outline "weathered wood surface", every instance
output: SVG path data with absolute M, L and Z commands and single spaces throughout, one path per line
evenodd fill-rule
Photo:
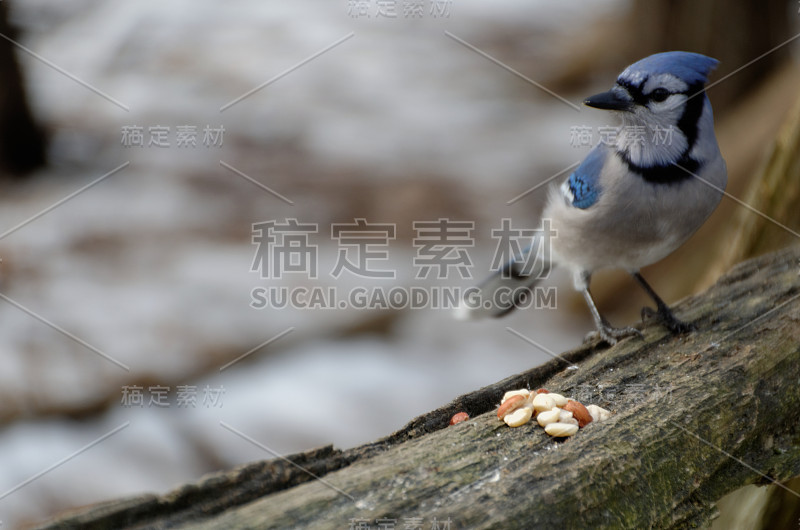
M 674 338 L 653 322 L 643 327 L 644 340 L 629 338 L 611 349 L 588 344 L 544 365 L 469 394 L 412 421 L 405 428 L 380 441 L 344 452 L 328 447 L 300 455 L 258 463 L 208 477 L 162 497 L 146 496 L 107 503 L 53 520 L 42 528 L 169 528 L 187 526 L 206 528 L 349 528 L 354 521 L 364 521 L 379 529 L 378 519 L 396 520 L 399 529 L 411 518 L 422 518 L 424 528 L 449 520 L 449 528 L 685 528 L 705 525 L 715 514 L 714 501 L 742 485 L 800 477 L 800 247 L 796 246 L 736 266 L 706 293 L 680 302 L 675 313 L 697 325 L 698 331 Z M 513 430 L 500 423 L 493 412 L 504 390 L 544 387 L 613 409 L 614 415 L 608 422 L 591 424 L 566 441 L 554 441 L 533 423 Z M 451 414 L 466 410 L 473 419 L 448 428 Z

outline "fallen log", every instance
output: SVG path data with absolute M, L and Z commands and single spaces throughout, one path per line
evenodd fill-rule
M 676 315 L 697 325 L 697 331 L 673 337 L 655 322 L 641 326 L 645 339 L 629 338 L 609 349 L 593 342 L 542 365 L 461 397 L 449 404 L 411 421 L 405 428 L 381 440 L 342 452 L 330 447 L 216 473 L 163 496 L 148 495 L 96 505 L 52 520 L 40 528 L 310 528 L 685 528 L 705 525 L 715 516 L 715 502 L 729 492 L 748 484 L 774 484 L 800 475 L 800 245 L 739 264 L 703 294 L 688 298 L 676 306 Z M 612 410 L 609 421 L 591 423 L 567 440 L 554 440 L 533 422 L 512 430 L 493 414 L 505 390 L 542 387 Z M 471 420 L 448 427 L 450 416 L 465 410 Z

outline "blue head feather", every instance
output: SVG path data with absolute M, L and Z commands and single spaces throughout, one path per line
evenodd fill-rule
M 697 53 L 678 51 L 673 51 L 654 54 L 638 61 L 627 67 L 619 76 L 619 80 L 638 85 L 650 76 L 667 73 L 678 77 L 689 85 L 704 84 L 707 80 L 709 73 L 719 64 L 717 60 Z

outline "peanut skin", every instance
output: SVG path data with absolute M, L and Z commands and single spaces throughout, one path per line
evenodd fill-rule
M 569 400 L 563 409 L 572 412 L 573 418 L 575 418 L 578 422 L 579 427 L 582 428 L 586 425 L 591 422 L 593 418 L 584 405 L 577 401 Z
M 525 398 L 520 395 L 514 395 L 501 404 L 497 411 L 497 417 L 502 420 L 506 414 L 508 414 L 512 412 L 524 404 Z
M 455 414 L 454 414 L 450 420 L 449 424 L 454 425 L 468 420 L 469 419 L 469 415 L 465 412 L 459 412 Z

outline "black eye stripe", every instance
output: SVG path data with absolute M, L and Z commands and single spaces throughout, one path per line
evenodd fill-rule
M 625 89 L 634 101 L 635 103 L 643 105 L 648 101 L 648 98 L 642 94 L 640 86 L 622 80 L 618 80 L 617 83 L 619 86 Z
M 623 80 L 617 80 L 617 85 L 625 89 L 634 101 L 636 104 L 646 105 L 648 102 L 653 101 L 653 93 L 661 89 L 666 91 L 666 96 L 661 100 L 654 100 L 660 102 L 665 100 L 672 95 L 688 95 L 692 91 L 691 87 L 684 91 L 671 91 L 662 87 L 657 87 L 647 94 L 643 94 L 641 87 L 648 81 L 645 78 L 640 84 L 636 85 Z

